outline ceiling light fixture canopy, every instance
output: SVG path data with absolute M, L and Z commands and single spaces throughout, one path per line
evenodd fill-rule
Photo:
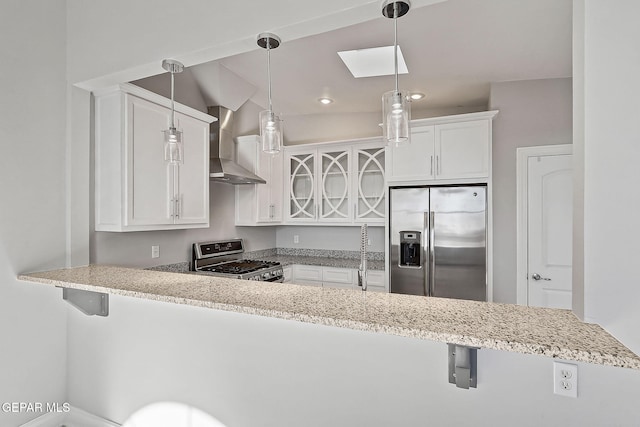
M 162 68 L 171 73 L 171 112 L 170 125 L 168 130 L 164 130 L 164 145 L 165 160 L 172 164 L 182 163 L 183 155 L 182 131 L 177 130 L 175 126 L 174 88 L 175 86 L 174 75 L 177 73 L 181 73 L 184 69 L 184 65 L 178 61 L 170 59 L 165 59 L 162 63 Z
M 385 0 L 382 6 L 382 14 L 387 18 L 392 18 L 394 21 L 394 59 L 395 81 L 395 90 L 384 93 L 382 98 L 383 120 L 383 133 L 385 141 L 391 145 L 398 145 L 410 142 L 410 97 L 398 90 L 398 53 L 397 30 L 397 18 L 404 16 L 410 10 L 410 0 L 393 1 L 391 0 Z
M 270 50 L 276 48 L 280 45 L 281 41 L 277 35 L 270 33 L 260 33 L 257 38 L 257 44 L 262 48 L 267 50 L 268 97 L 268 110 L 262 111 L 259 115 L 260 134 L 263 152 L 274 154 L 279 152 L 283 144 L 283 139 L 282 120 L 273 111 L 271 95 L 271 81 L 270 58 Z

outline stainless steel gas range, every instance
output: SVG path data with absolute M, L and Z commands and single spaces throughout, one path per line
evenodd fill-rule
M 242 239 L 234 239 L 233 240 L 206 242 L 194 243 L 192 251 L 192 261 L 190 267 L 191 270 L 199 273 L 222 277 L 261 281 L 278 282 L 283 282 L 283 270 L 281 264 L 278 262 L 259 260 L 243 259 L 244 248 Z

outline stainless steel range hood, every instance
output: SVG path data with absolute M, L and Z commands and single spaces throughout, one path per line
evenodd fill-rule
M 233 111 L 221 106 L 208 107 L 208 114 L 218 118 L 215 122 L 211 123 L 210 128 L 210 180 L 232 184 L 266 184 L 265 180 L 234 162 L 234 144 L 232 136 L 233 120 Z

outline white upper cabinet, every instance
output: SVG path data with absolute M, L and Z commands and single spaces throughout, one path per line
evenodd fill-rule
M 351 221 L 351 212 L 350 208 L 351 194 L 351 181 L 350 177 L 351 173 L 350 161 L 351 151 L 347 148 L 329 149 L 318 149 L 318 156 L 319 166 L 318 168 L 319 176 L 317 180 L 319 185 L 318 204 L 318 220 L 322 222 L 340 222 Z
M 353 185 L 352 194 L 355 195 L 354 211 L 354 221 L 358 223 L 367 223 L 384 222 L 386 209 L 385 208 L 385 149 L 381 142 L 377 142 L 366 144 L 358 144 L 353 147 L 353 155 L 354 165 L 352 169 L 355 175 L 352 178 Z
M 388 148 L 387 181 L 391 183 L 400 182 L 430 181 L 465 182 L 485 182 L 489 179 L 491 162 L 491 122 L 497 111 L 484 112 L 417 120 L 412 121 L 411 142 L 400 146 L 392 146 Z
M 390 146 L 387 150 L 388 155 L 387 178 L 390 181 L 400 181 L 429 180 L 434 179 L 435 175 L 434 168 L 435 164 L 434 135 L 434 126 L 429 126 L 417 127 L 414 125 L 411 130 L 411 142 L 402 144 L 397 146 Z
M 436 178 L 444 179 L 487 178 L 489 174 L 489 159 L 491 146 L 490 141 L 490 120 L 484 119 L 463 122 L 435 125 Z
M 316 175 L 316 150 L 293 153 L 287 153 L 285 157 L 285 169 L 288 180 L 287 190 L 288 202 L 285 202 L 287 215 L 286 215 L 287 222 L 306 221 L 316 221 L 318 216 L 318 211 L 316 199 L 317 192 Z
M 176 103 L 176 127 L 183 132 L 183 164 L 170 165 L 164 158 L 164 136 L 162 131 L 170 126 L 170 100 L 132 85 L 127 84 L 95 94 L 95 121 L 96 231 L 133 231 L 209 227 L 209 123 L 215 119 L 209 115 Z
M 252 225 L 274 225 L 282 222 L 283 152 L 275 154 L 264 153 L 261 149 L 259 136 L 255 135 L 236 137 L 236 160 L 239 165 L 253 172 L 265 180 L 267 184 L 258 184 L 236 185 L 235 225 Z
M 384 160 L 385 150 L 380 138 L 364 140 L 314 144 L 286 147 L 285 166 L 286 181 L 285 188 L 285 223 L 343 224 L 384 223 L 385 201 Z

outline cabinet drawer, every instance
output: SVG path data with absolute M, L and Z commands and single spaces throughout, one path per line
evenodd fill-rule
M 355 289 L 355 286 L 352 284 L 343 283 L 339 282 L 323 282 L 323 287 L 328 288 L 350 289 Z
M 322 282 L 322 267 L 315 266 L 297 265 L 293 265 L 293 282 L 300 280 L 305 281 L 313 281 Z
M 384 291 L 385 285 L 385 280 L 384 271 L 372 270 L 367 271 L 367 286 L 373 288 L 379 288 Z
M 328 282 L 348 284 L 350 285 L 354 282 L 353 270 L 349 269 L 337 268 L 329 268 L 325 267 L 323 270 L 322 279 L 323 282 Z

